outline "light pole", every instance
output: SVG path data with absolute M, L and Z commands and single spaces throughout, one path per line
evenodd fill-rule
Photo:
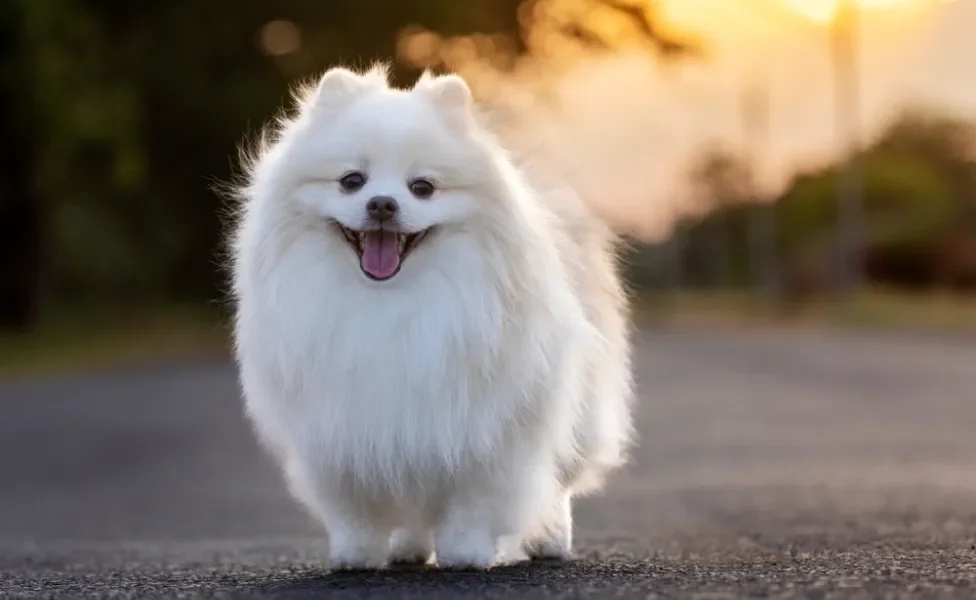
M 833 18 L 830 29 L 830 45 L 835 96 L 835 116 L 838 135 L 841 141 L 842 164 L 838 174 L 836 202 L 836 241 L 831 254 L 833 258 L 836 290 L 843 292 L 854 292 L 860 287 L 862 279 L 861 257 L 864 244 L 863 186 L 859 161 L 861 119 L 860 115 L 859 36 L 860 0 L 833 0 L 835 4 Z M 771 15 L 760 10 L 756 3 L 743 0 L 742 6 L 749 6 L 775 21 Z
M 838 174 L 837 197 L 837 235 L 836 258 L 837 289 L 841 292 L 854 292 L 860 287 L 862 271 L 861 267 L 863 244 L 863 185 L 860 169 L 860 85 L 858 64 L 859 28 L 859 10 L 857 0 L 838 0 L 832 34 L 833 63 L 835 76 L 835 106 L 838 132 L 842 140 L 842 155 L 845 159 Z

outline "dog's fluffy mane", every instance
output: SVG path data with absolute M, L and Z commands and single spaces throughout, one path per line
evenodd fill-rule
M 390 93 L 388 67 L 381 63 L 360 74 L 333 68 L 319 80 L 296 87 L 293 112 L 280 114 L 242 156 L 244 175 L 234 191 L 240 202 L 231 247 L 236 310 L 235 344 L 249 416 L 261 440 L 283 467 L 294 495 L 330 529 L 334 565 L 371 566 L 384 558 L 360 545 L 367 537 L 372 545 L 387 521 L 401 519 L 416 544 L 421 526 L 439 528 L 438 559 L 446 564 L 488 566 L 493 546 L 482 540 L 468 549 L 467 529 L 521 535 L 542 544 L 541 554 L 566 552 L 571 539 L 570 497 L 599 489 L 607 472 L 625 463 L 632 436 L 630 409 L 632 401 L 626 298 L 616 271 L 616 236 L 569 188 L 539 192 L 485 123 L 485 111 L 474 104 L 468 86 L 456 75 L 423 74 L 411 90 L 422 94 L 411 98 Z M 299 193 L 292 181 L 319 173 L 321 145 L 346 153 L 351 142 L 361 142 L 349 156 L 376 158 L 378 189 L 400 190 L 401 212 L 416 209 L 421 228 L 439 229 L 388 288 L 365 280 L 335 222 L 361 220 L 369 195 L 343 194 L 333 175 Z M 436 163 L 446 149 L 461 149 L 446 167 L 471 176 L 468 187 L 446 188 L 444 199 L 419 202 L 401 187 L 410 175 L 397 159 L 403 155 Z M 318 109 L 330 120 L 362 90 L 380 91 L 333 133 L 331 121 L 317 122 Z M 415 511 L 458 502 L 457 511 L 425 525 Z M 379 502 L 376 524 L 356 512 L 363 497 Z M 476 507 L 482 488 L 499 495 L 487 514 Z M 404 131 L 404 119 L 419 119 L 425 126 Z M 349 518 L 359 523 L 363 531 L 348 530 Z

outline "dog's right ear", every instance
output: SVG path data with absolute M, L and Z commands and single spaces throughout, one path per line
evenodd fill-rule
M 343 67 L 335 67 L 325 72 L 311 93 L 307 95 L 303 102 L 305 109 L 329 113 L 337 111 L 346 106 L 353 100 L 366 92 L 383 89 L 388 86 L 388 71 L 384 65 L 375 66 L 363 75 Z
M 442 110 L 451 123 L 461 128 L 469 126 L 472 118 L 473 98 L 471 89 L 463 78 L 455 74 L 435 76 L 429 72 L 425 71 L 418 80 L 414 89 L 426 95 L 429 100 Z

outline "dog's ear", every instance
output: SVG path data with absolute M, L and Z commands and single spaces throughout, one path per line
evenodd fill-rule
M 381 90 L 388 87 L 388 67 L 384 64 L 377 64 L 364 74 L 360 74 L 343 67 L 335 67 L 326 71 L 320 79 L 312 92 L 306 98 L 303 103 L 307 109 L 312 109 L 317 111 L 332 112 L 339 110 L 361 95 L 370 91 Z
M 418 81 L 414 89 L 426 95 L 434 105 L 441 109 L 452 122 L 460 126 L 465 126 L 471 121 L 473 104 L 473 96 L 470 88 L 463 78 L 454 74 L 439 76 L 433 76 L 429 72 L 425 72 Z

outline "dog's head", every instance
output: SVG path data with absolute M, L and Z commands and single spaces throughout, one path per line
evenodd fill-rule
M 287 173 L 289 198 L 302 213 L 321 223 L 323 233 L 342 243 L 340 247 L 370 281 L 392 280 L 403 270 L 419 269 L 436 254 L 439 240 L 462 233 L 487 209 L 498 186 L 496 150 L 474 118 L 471 90 L 461 77 L 424 75 L 409 91 L 389 87 L 385 69 L 376 68 L 362 75 L 343 68 L 330 69 L 300 102 L 300 115 L 284 138 L 279 168 Z

